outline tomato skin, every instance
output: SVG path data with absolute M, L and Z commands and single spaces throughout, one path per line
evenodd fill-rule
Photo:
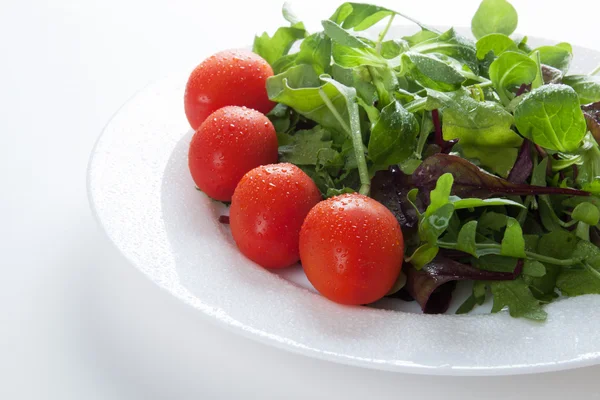
M 243 107 L 233 106 L 228 106 L 215 111 L 200 127 L 195 133 L 191 141 L 188 156 L 189 169 L 193 179 L 198 188 L 212 198 L 222 201 L 231 201 L 235 188 L 245 173 L 258 166 L 277 162 L 278 156 L 278 143 L 274 127 L 267 117 L 257 111 Z
M 209 115 L 221 107 L 232 105 L 243 106 L 254 109 L 264 114 L 268 113 L 276 105 L 268 99 L 266 88 L 266 79 L 274 74 L 271 67 L 263 58 L 248 50 L 239 50 L 228 50 L 217 53 L 205 60 L 193 70 L 188 80 L 185 91 L 184 98 L 185 113 L 192 128 L 196 130 Z
M 265 268 L 282 268 L 295 264 L 299 259 L 299 239 L 300 229 L 307 214 L 321 199 L 321 195 L 316 185 L 308 175 L 295 165 L 284 163 L 258 167 L 247 173 L 239 183 L 234 193 L 230 209 L 230 227 L 237 246 L 244 255 Z
M 403 261 L 404 245 L 401 229 L 394 215 L 382 204 L 368 197 L 358 194 L 345 194 L 322 201 L 310 211 L 301 229 L 299 245 L 302 265 L 309 280 L 318 291 L 327 298 L 338 303 L 350 305 L 358 305 L 369 304 L 382 298 L 392 287 L 400 273 Z

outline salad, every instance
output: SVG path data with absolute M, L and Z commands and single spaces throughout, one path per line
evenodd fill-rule
M 369 4 L 344 3 L 322 22 L 323 31 L 309 32 L 287 4 L 282 9 L 287 25 L 256 37 L 252 51 L 228 50 L 209 57 L 191 73 L 185 92 L 185 112 L 195 133 L 190 144 L 189 168 L 197 188 L 216 200 L 231 204 L 229 217 L 222 217 L 220 222 L 229 223 L 236 244 L 243 254 L 265 268 L 285 268 L 300 261 L 309 280 L 326 298 L 343 304 L 366 305 L 387 296 L 417 301 L 425 313 L 446 313 L 457 281 L 468 281 L 473 292 L 457 311 L 464 314 L 492 298 L 492 313 L 507 309 L 511 316 L 541 321 L 548 318 L 543 306 L 562 297 L 600 293 L 600 66 L 586 75 L 568 74 L 574 51 L 568 42 L 532 48 L 526 37 L 513 35 L 518 23 L 517 12 L 507 0 L 483 0 L 472 20 L 473 39 L 459 35 L 454 29 L 439 31 L 394 10 Z M 394 20 L 405 19 L 417 25 L 414 34 L 398 38 L 388 34 Z

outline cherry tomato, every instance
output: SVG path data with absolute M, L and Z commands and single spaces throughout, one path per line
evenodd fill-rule
M 258 166 L 277 162 L 278 156 L 278 143 L 274 127 L 267 117 L 257 111 L 245 107 L 229 106 L 220 109 L 211 114 L 195 133 L 191 141 L 188 156 L 189 168 L 193 179 L 198 188 L 214 199 L 222 201 L 230 201 L 236 186 L 245 173 Z
M 382 204 L 368 197 L 358 194 L 345 194 L 322 201 L 310 211 L 303 224 L 300 235 L 300 253 L 302 265 L 309 280 L 318 291 L 330 300 L 343 304 L 358 305 L 371 303 L 383 297 L 392 287 L 400 273 L 403 260 L 404 244 L 401 229 L 394 215 Z
M 292 164 L 283 163 L 258 167 L 247 173 L 242 179 L 235 190 L 230 209 L 230 225 L 234 240 L 242 253 L 253 261 L 266 268 L 284 268 L 299 261 L 299 232 L 307 213 L 321 200 L 321 195 L 317 187 L 310 177 L 300 169 Z
M 249 50 L 227 50 L 218 53 L 203 61 L 191 74 L 187 83 L 184 97 L 185 113 L 192 128 L 196 130 L 207 117 L 219 108 L 230 105 L 245 106 L 267 114 L 275 105 L 269 100 L 266 90 L 266 79 L 274 74 L 271 66 L 262 58 Z

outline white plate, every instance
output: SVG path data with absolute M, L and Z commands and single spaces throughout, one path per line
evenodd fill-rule
M 505 313 L 490 315 L 425 315 L 410 312 L 336 305 L 313 291 L 299 269 L 293 269 L 277 275 L 258 267 L 238 252 L 226 227 L 216 221 L 225 208 L 196 190 L 187 169 L 187 150 L 191 135 L 183 110 L 183 90 L 188 75 L 184 73 L 151 85 L 139 93 L 118 111 L 99 139 L 91 159 L 88 174 L 89 197 L 98 220 L 116 246 L 137 268 L 158 285 L 213 320 L 234 331 L 269 344 L 306 355 L 359 366 L 412 373 L 447 375 L 498 375 L 528 373 L 571 368 L 600 363 L 600 296 L 587 296 L 559 301 L 547 307 L 548 321 L 542 324 L 512 318 Z M 600 52 L 575 48 L 576 72 L 587 72 L 600 62 Z M 390 307 L 401 310 L 415 307 L 397 300 Z M 389 35 L 406 34 L 406 28 L 396 27 Z

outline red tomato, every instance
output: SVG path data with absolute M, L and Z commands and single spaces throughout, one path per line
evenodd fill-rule
M 274 127 L 267 117 L 257 111 L 245 107 L 229 106 L 215 111 L 198 129 L 191 140 L 188 157 L 189 167 L 192 177 L 198 188 L 214 199 L 222 201 L 230 201 L 236 186 L 245 173 L 258 166 L 278 162 L 278 143 Z
M 245 106 L 259 111 L 266 114 L 276 105 L 268 99 L 266 88 L 266 79 L 274 74 L 271 66 L 262 58 L 249 50 L 227 50 L 218 53 L 203 61 L 191 74 L 187 83 L 184 97 L 185 113 L 192 128 L 196 130 L 211 113 L 222 107 L 230 105 Z
M 382 204 L 368 197 L 358 194 L 345 194 L 321 202 L 311 210 L 304 222 L 300 235 L 300 253 L 302 265 L 309 280 L 318 291 L 329 299 L 342 304 L 359 305 L 371 303 L 383 297 L 392 287 L 400 273 L 403 260 L 404 244 L 401 229 L 394 215 Z
M 301 169 L 291 164 L 283 163 L 258 167 L 247 173 L 242 179 L 235 190 L 230 209 L 230 225 L 234 240 L 242 253 L 253 261 L 266 268 L 284 268 L 299 261 L 299 232 L 306 215 L 321 199 L 321 195 L 315 183 Z

